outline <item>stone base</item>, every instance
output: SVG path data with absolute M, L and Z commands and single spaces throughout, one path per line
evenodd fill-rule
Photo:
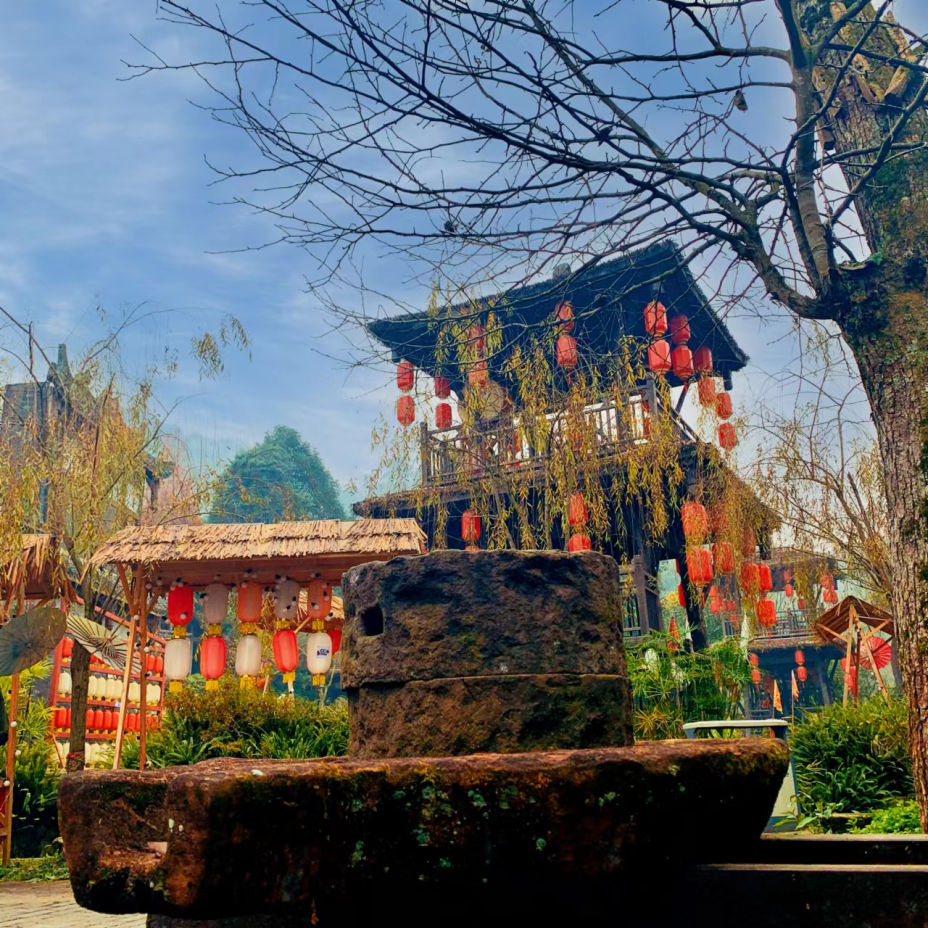
M 363 758 L 467 755 L 477 753 L 507 753 L 631 745 L 633 741 L 629 687 L 625 678 L 611 675 L 562 674 L 536 674 L 532 675 L 465 677 L 407 683 L 402 686 L 370 686 L 349 692 L 352 720 L 349 755 Z
M 144 912 L 184 919 L 218 919 L 276 915 L 286 927 L 306 919 L 325 928 L 393 918 L 450 921 L 459 913 L 489 924 L 482 902 L 498 913 L 512 904 L 512 917 L 531 910 L 592 911 L 613 899 L 618 884 L 644 873 L 674 873 L 685 861 L 718 859 L 721 852 L 752 844 L 765 826 L 789 761 L 781 741 L 745 740 L 647 742 L 630 748 L 369 761 L 340 758 L 312 761 L 222 760 L 163 771 L 89 771 L 64 777 L 59 792 L 60 820 L 75 896 L 81 905 L 103 912 Z

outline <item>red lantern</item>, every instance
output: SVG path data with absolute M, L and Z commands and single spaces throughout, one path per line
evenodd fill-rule
M 206 679 L 208 688 L 215 688 L 215 683 L 224 672 L 226 667 L 227 651 L 226 641 L 221 636 L 207 636 L 201 641 L 200 652 L 200 672 Z
M 725 420 L 730 418 L 733 413 L 732 403 L 730 394 L 726 392 L 717 393 L 716 402 L 716 415 L 721 419 Z
M 681 313 L 670 318 L 669 323 L 669 328 L 671 341 L 676 345 L 684 345 L 689 341 L 691 334 L 688 318 Z
M 487 386 L 489 382 L 489 375 L 487 369 L 486 362 L 482 360 L 475 362 L 468 374 L 468 380 L 470 385 L 475 388 L 482 388 Z
M 396 401 L 396 413 L 399 423 L 404 427 L 411 425 L 415 418 L 415 403 L 413 397 L 408 395 L 403 395 Z
M 794 589 L 791 583 L 786 583 L 784 587 L 784 595 L 788 598 L 792 598 L 794 594 Z
M 802 666 L 805 662 L 805 658 L 804 653 L 801 649 L 797 649 L 794 654 L 794 658 L 797 665 Z
M 574 311 L 572 305 L 569 301 L 563 301 L 558 303 L 555 309 L 555 314 L 560 330 L 566 334 L 570 334 L 574 328 Z
M 331 588 L 325 580 L 317 578 L 310 581 L 306 589 L 307 617 L 314 622 L 321 622 L 331 613 Z
M 714 407 L 716 400 L 716 386 L 715 379 L 710 376 L 702 376 L 698 382 L 698 396 L 700 405 L 706 408 Z
M 64 650 L 63 657 L 69 658 L 73 655 L 74 640 L 67 636 L 64 640 Z
M 717 599 L 711 599 L 710 602 L 710 611 L 714 614 L 720 613 L 721 609 L 721 602 Z
M 752 683 L 756 685 L 760 685 L 762 678 L 762 674 L 761 670 L 756 667 L 752 669 L 751 674 Z
M 691 500 L 683 504 L 681 508 L 681 517 L 684 535 L 687 541 L 698 543 L 702 541 L 708 532 L 708 519 L 705 507 L 699 502 Z
M 678 605 L 682 608 L 686 608 L 686 601 L 685 592 L 682 583 L 678 584 L 677 595 Z
M 572 528 L 582 527 L 587 524 L 589 515 L 588 510 L 583 495 L 578 492 L 571 494 L 569 505 L 569 523 Z
M 277 669 L 285 675 L 285 682 L 291 682 L 286 678 L 293 674 L 299 662 L 299 648 L 296 634 L 291 628 L 281 628 L 276 631 L 272 641 L 273 656 Z
M 470 327 L 468 334 L 468 342 L 473 345 L 476 356 L 482 356 L 485 350 L 486 342 L 486 331 L 483 325 L 476 324 Z
M 434 377 L 434 388 L 435 396 L 440 399 L 446 399 L 450 396 L 451 388 L 449 379 L 439 375 Z
M 736 605 L 734 599 L 727 599 L 725 605 L 725 610 L 733 615 L 736 611 Z
M 175 626 L 185 626 L 193 619 L 194 609 L 194 597 L 192 588 L 180 585 L 169 590 L 167 600 L 167 609 L 169 621 Z
M 569 335 L 562 335 L 557 339 L 556 346 L 556 362 L 559 367 L 569 371 L 576 367 L 578 360 L 578 356 L 576 339 Z
M 845 673 L 844 676 L 845 684 L 847 688 L 852 694 L 856 695 L 858 691 L 858 686 L 855 673 Z
M 801 597 L 797 601 L 796 606 L 799 611 L 805 611 L 805 602 Z
M 713 361 L 711 349 L 708 346 L 704 345 L 697 348 L 694 352 L 694 366 L 697 372 L 706 375 L 710 375 L 713 370 Z
M 592 551 L 592 542 L 588 535 L 580 533 L 574 535 L 569 539 L 568 548 L 570 552 Z
M 838 594 L 834 589 L 823 591 L 822 597 L 824 602 L 832 605 L 838 603 Z
M 737 433 L 734 424 L 725 422 L 719 425 L 718 434 L 718 439 L 720 447 L 727 451 L 731 451 L 738 443 Z
M 741 589 L 750 594 L 756 594 L 759 590 L 760 584 L 759 569 L 757 564 L 750 562 L 742 563 L 740 574 L 740 584 Z
M 696 585 L 704 585 L 710 583 L 713 577 L 713 570 L 711 552 L 705 547 L 695 547 L 687 550 L 687 568 L 690 582 Z
M 467 509 L 462 513 L 461 522 L 461 536 L 463 540 L 471 544 L 477 543 L 481 535 L 481 521 L 479 516 L 472 509 Z
M 411 391 L 414 385 L 415 371 L 414 365 L 410 362 L 403 360 L 397 366 L 397 385 L 400 390 L 404 392 Z
M 666 309 L 663 304 L 658 301 L 654 301 L 647 304 L 644 310 L 644 318 L 646 331 L 649 335 L 657 337 L 663 336 L 667 330 L 667 314 Z
M 437 429 L 444 430 L 451 427 L 452 419 L 452 412 L 451 405 L 447 403 L 439 403 L 435 408 L 435 420 Z
M 773 587 L 772 574 L 770 567 L 764 563 L 758 566 L 758 587 L 761 593 L 771 592 Z
M 776 625 L 776 609 L 773 601 L 764 597 L 757 601 L 755 607 L 755 613 L 758 621 L 761 626 L 769 628 Z
M 826 572 L 821 575 L 821 585 L 823 589 L 835 589 L 835 580 L 833 574 Z
M 104 711 L 100 708 L 93 710 L 91 727 L 94 731 L 99 731 L 103 730 L 104 724 Z
M 719 574 L 727 575 L 733 573 L 735 569 L 735 562 L 732 543 L 725 541 L 714 543 L 712 550 L 716 569 Z
M 693 376 L 694 372 L 692 351 L 685 345 L 680 345 L 672 350 L 672 364 L 673 372 L 680 380 L 687 380 Z
M 671 352 L 669 343 L 662 338 L 653 342 L 648 349 L 648 365 L 651 371 L 658 374 L 663 374 L 668 372 L 671 368 Z
M 808 672 L 805 666 L 799 666 L 796 671 L 796 676 L 797 680 L 801 683 L 805 683 L 808 677 Z
M 114 712 L 110 709 L 104 710 L 103 725 L 103 730 L 112 730 L 114 727 Z
M 54 727 L 57 729 L 62 729 L 65 727 L 66 719 L 66 710 L 62 707 L 58 707 L 54 713 Z
M 748 654 L 748 658 L 750 663 L 755 667 L 759 665 L 759 658 L 758 654 L 752 652 Z

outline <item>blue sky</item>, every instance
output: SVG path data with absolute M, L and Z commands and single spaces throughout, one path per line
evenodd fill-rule
M 226 374 L 217 382 L 200 384 L 189 370 L 162 390 L 167 400 L 184 397 L 173 426 L 209 456 L 226 456 L 256 440 L 277 423 L 292 425 L 317 447 L 337 479 L 362 481 L 375 462 L 369 435 L 379 415 L 391 416 L 395 394 L 388 371 L 349 370 L 342 361 L 344 342 L 330 332 L 321 309 L 305 291 L 304 275 L 311 273 L 311 258 L 292 246 L 229 254 L 274 238 L 266 220 L 243 208 L 215 205 L 232 192 L 211 185 L 215 177 L 205 162 L 230 163 L 249 152 L 246 139 L 189 103 L 206 101 L 203 86 L 191 73 L 163 74 L 127 82 L 124 62 L 145 57 L 133 37 L 175 60 L 197 58 L 207 37 L 158 21 L 154 0 L 45 0 L 41 3 L 4 3 L 0 9 L 0 304 L 18 317 L 34 320 L 42 343 L 86 343 L 102 331 L 93 309 L 101 303 L 114 313 L 138 304 L 171 312 L 137 328 L 128 343 L 129 359 L 140 364 L 166 340 L 184 344 L 196 330 L 215 326 L 223 312 L 238 315 L 254 341 L 251 358 L 229 356 Z M 750 395 L 772 391 L 765 374 L 779 370 L 798 353 L 786 317 L 775 313 L 763 320 L 751 314 L 729 320 L 731 329 L 755 361 L 736 381 L 736 393 L 750 406 Z M 394 261 L 378 263 L 370 257 L 376 286 L 393 297 L 418 302 L 427 296 Z M 928 29 L 924 0 L 897 3 L 897 16 L 917 28 Z

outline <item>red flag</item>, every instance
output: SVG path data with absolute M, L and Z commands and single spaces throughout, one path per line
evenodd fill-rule
M 783 710 L 781 694 L 776 679 L 774 679 L 773 692 L 773 703 L 774 709 L 782 713 Z

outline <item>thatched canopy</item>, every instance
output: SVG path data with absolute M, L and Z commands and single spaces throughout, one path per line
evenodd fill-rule
M 67 583 L 67 578 L 59 557 L 57 539 L 48 534 L 23 534 L 21 551 L 0 569 L 0 596 L 4 601 L 20 596 L 26 600 L 47 600 L 62 594 Z
M 96 565 L 112 564 L 145 568 L 150 581 L 168 583 L 180 577 L 189 586 L 200 588 L 214 582 L 237 582 L 247 571 L 256 582 L 269 583 L 281 574 L 303 582 L 318 576 L 337 583 L 346 569 L 358 564 L 424 552 L 425 536 L 415 519 L 362 519 L 357 521 L 321 520 L 304 522 L 183 525 L 126 528 L 97 550 L 90 562 Z
M 819 641 L 832 642 L 835 637 L 845 633 L 855 614 L 861 623 L 890 636 L 894 636 L 894 626 L 892 614 L 879 607 L 853 596 L 847 596 L 820 616 L 812 629 Z

